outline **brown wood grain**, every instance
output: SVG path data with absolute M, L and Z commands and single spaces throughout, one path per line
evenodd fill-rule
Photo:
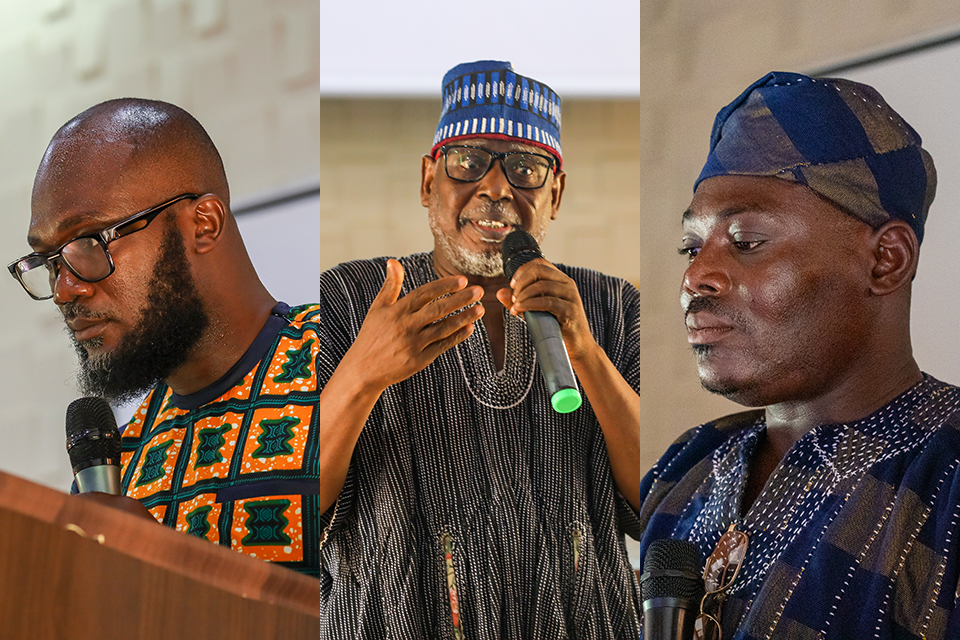
M 175 638 L 207 640 L 213 638 L 317 638 L 320 631 L 320 581 L 241 554 L 114 509 L 94 503 L 0 472 L 0 638 L 88 640 Z

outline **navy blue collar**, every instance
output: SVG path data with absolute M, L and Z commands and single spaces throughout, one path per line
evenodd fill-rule
M 221 378 L 204 388 L 191 394 L 182 396 L 172 391 L 170 402 L 178 408 L 185 410 L 193 410 L 221 396 L 244 379 L 247 374 L 260 362 L 273 343 L 280 330 L 289 324 L 287 316 L 291 308 L 286 303 L 278 302 L 261 330 L 243 355 Z

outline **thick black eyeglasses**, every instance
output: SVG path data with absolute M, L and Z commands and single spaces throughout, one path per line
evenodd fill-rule
M 524 152 L 497 152 L 469 146 L 454 145 L 440 147 L 445 159 L 445 168 L 447 176 L 455 180 L 466 182 L 478 182 L 487 174 L 495 160 L 499 159 L 508 182 L 515 187 L 523 189 L 535 189 L 543 186 L 550 171 L 555 165 L 554 157 L 539 154 Z
M 726 595 L 726 591 L 733 583 L 743 563 L 748 545 L 748 534 L 735 530 L 735 524 L 731 524 L 728 530 L 721 537 L 715 549 L 706 562 L 703 576 L 705 589 L 705 594 L 701 601 L 700 612 L 695 620 L 694 629 L 694 640 L 721 640 L 721 608 Z
M 28 294 L 35 300 L 44 300 L 53 297 L 57 275 L 57 263 L 61 264 L 83 282 L 97 282 L 106 278 L 114 272 L 115 266 L 107 247 L 110 242 L 145 228 L 162 212 L 172 205 L 182 200 L 200 198 L 199 194 L 183 193 L 173 198 L 135 214 L 96 233 L 72 239 L 53 252 L 45 253 L 32 253 L 9 264 L 7 269 L 20 283 Z

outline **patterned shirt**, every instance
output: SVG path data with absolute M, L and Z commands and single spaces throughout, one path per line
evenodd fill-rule
M 314 408 L 320 390 L 314 364 L 322 342 L 310 320 L 318 309 L 308 306 L 292 309 L 280 303 L 245 355 L 220 381 L 190 396 L 179 396 L 162 384 L 151 392 L 124 430 L 122 440 L 122 486 L 125 494 L 141 501 L 161 523 L 265 560 L 276 562 L 308 574 L 319 575 L 321 524 L 312 489 L 319 475 L 315 455 L 318 444 L 310 429 L 316 419 Z
M 645 499 L 639 515 L 646 531 L 640 543 L 643 553 L 652 540 L 663 538 L 687 539 L 696 543 L 705 559 L 732 522 L 749 535 L 746 558 L 722 608 L 723 638 L 738 640 L 769 638 L 813 639 L 920 638 L 960 638 L 960 612 L 956 606 L 960 557 L 960 389 L 928 377 L 874 414 L 852 423 L 818 426 L 803 436 L 786 454 L 745 516 L 740 515 L 750 458 L 766 427 L 762 410 L 739 414 L 690 430 L 671 447 L 644 481 Z
M 589 403 L 569 415 L 553 412 L 523 320 L 504 313 L 506 349 L 504 368 L 497 372 L 482 321 L 466 341 L 441 355 L 428 368 L 385 390 L 363 429 L 322 552 L 323 584 L 327 591 L 328 638 L 637 638 L 640 632 L 636 580 L 629 564 L 618 517 L 626 505 L 616 492 L 602 433 Z M 594 336 L 629 382 L 636 386 L 641 366 L 639 293 L 629 283 L 583 269 L 560 267 L 577 282 Z M 321 315 L 326 323 L 321 369 L 334 367 L 355 339 L 365 314 L 384 281 L 386 258 L 343 264 L 321 276 Z M 437 278 L 431 253 L 401 258 L 405 271 L 403 294 Z

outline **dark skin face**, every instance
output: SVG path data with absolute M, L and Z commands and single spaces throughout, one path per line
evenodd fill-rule
M 166 358 L 165 382 L 180 395 L 193 393 L 220 379 L 249 347 L 276 303 L 257 278 L 228 207 L 229 191 L 219 157 L 200 125 L 172 105 L 130 99 L 102 103 L 72 120 L 55 135 L 39 167 L 34 187 L 28 242 L 36 252 L 49 252 L 78 236 L 91 234 L 181 193 L 205 194 L 197 199 L 181 201 L 160 214 L 149 226 L 109 244 L 115 272 L 97 283 L 84 283 L 64 268 L 58 271 L 54 296 L 75 339 L 90 358 L 114 369 L 116 355 L 124 338 L 137 335 L 156 336 L 157 319 L 164 314 L 144 313 L 151 303 L 177 308 L 173 315 L 190 320 L 174 295 L 165 293 L 163 284 L 174 287 L 181 300 L 186 289 L 210 318 L 201 336 L 185 340 L 182 333 L 163 331 L 168 339 L 149 342 L 169 355 L 168 346 L 184 350 L 178 366 Z M 99 501 L 144 515 L 143 506 L 128 497 L 100 495 Z M 171 269 L 183 277 L 172 278 Z M 184 288 L 186 280 L 196 285 Z
M 455 252 L 490 255 L 495 262 L 499 261 L 502 240 L 518 225 L 542 241 L 549 222 L 557 218 L 565 184 L 565 172 L 551 171 L 544 186 L 538 189 L 520 189 L 509 184 L 503 172 L 501 162 L 495 161 L 486 175 L 479 182 L 460 182 L 446 176 L 443 155 L 435 159 L 425 155 L 422 160 L 421 204 L 428 209 L 435 240 L 434 255 L 435 269 L 440 276 L 465 275 L 471 285 L 483 286 L 484 320 L 492 346 L 497 369 L 502 368 L 504 346 L 501 304 L 496 293 L 510 284 L 505 277 L 472 273 L 458 264 Z M 478 138 L 454 143 L 502 152 L 519 151 L 546 154 L 541 148 L 510 141 Z
M 174 195 L 169 185 L 158 184 L 159 180 L 141 176 L 131 169 L 133 150 L 130 145 L 76 145 L 67 140 L 53 148 L 49 166 L 42 166 L 35 185 L 28 241 L 33 250 L 40 252 L 53 250 L 72 238 L 95 232 Z M 78 303 L 87 313 L 68 319 L 68 326 L 77 340 L 92 357 L 115 348 L 120 339 L 137 321 L 146 303 L 150 279 L 163 233 L 165 216 L 174 216 L 197 202 L 184 200 L 164 212 L 146 228 L 108 245 L 117 270 L 112 275 L 96 284 L 83 282 L 65 269 L 59 269 L 54 301 L 59 306 L 69 302 Z
M 462 182 L 449 178 L 445 173 L 443 155 L 435 159 L 424 155 L 422 166 L 421 203 L 428 209 L 435 236 L 442 234 L 452 244 L 470 252 L 499 254 L 501 241 L 516 226 L 522 227 L 541 240 L 550 222 L 557 218 L 565 182 L 565 172 L 550 172 L 545 185 L 538 189 L 520 189 L 510 185 L 503 173 L 501 163 L 495 160 L 486 176 L 477 182 Z M 545 151 L 536 147 L 515 142 L 479 138 L 455 143 L 501 152 L 524 151 L 547 155 Z M 465 274 L 473 283 L 478 274 L 464 273 L 455 266 L 449 253 L 439 239 L 435 243 L 435 264 L 439 275 Z
M 116 267 L 112 275 L 96 283 L 83 282 L 64 269 L 59 270 L 53 299 L 63 313 L 69 329 L 94 366 L 101 355 L 125 353 L 129 343 L 119 352 L 120 342 L 151 323 L 144 315 L 150 294 L 157 292 L 156 269 L 165 230 L 181 235 L 185 260 L 196 287 L 210 321 L 196 345 L 178 344 L 189 352 L 171 359 L 184 362 L 168 373 L 167 366 L 154 369 L 178 393 L 189 394 L 206 386 L 224 374 L 248 348 L 275 302 L 259 281 L 223 199 L 203 188 L 208 184 L 216 189 L 222 182 L 207 176 L 179 152 L 172 156 L 165 151 L 176 143 L 173 133 L 160 148 L 142 148 L 93 127 L 93 133 L 55 137 L 42 162 L 34 185 L 33 210 L 28 241 L 36 251 L 51 251 L 72 238 L 97 231 L 182 192 L 206 194 L 197 199 L 180 201 L 158 215 L 148 227 L 112 242 L 108 247 Z
M 682 252 L 690 257 L 680 294 L 689 340 L 694 349 L 703 386 L 747 406 L 765 406 L 768 428 L 751 463 L 743 509 L 748 509 L 791 444 L 816 425 L 862 419 L 922 379 L 912 355 L 909 337 L 909 284 L 916 271 L 918 244 L 907 224 L 895 219 L 876 229 L 849 216 L 805 187 L 776 178 L 721 176 L 701 182 L 683 219 Z
M 688 212 L 684 215 L 682 251 L 691 257 L 681 292 L 689 340 L 696 353 L 702 383 L 709 389 L 750 407 L 817 397 L 843 381 L 858 364 L 859 351 L 873 327 L 868 287 L 871 227 L 849 217 L 804 187 L 780 179 L 725 176 L 704 181 L 697 190 Z

